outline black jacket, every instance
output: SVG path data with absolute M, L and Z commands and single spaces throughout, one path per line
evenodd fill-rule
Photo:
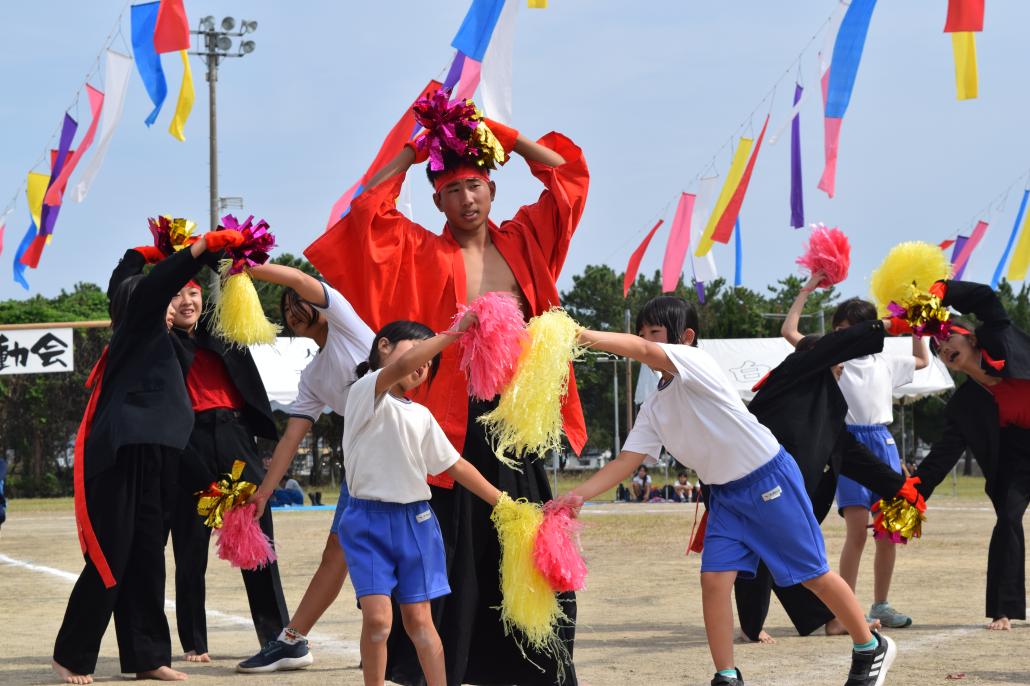
M 904 478 L 874 456 L 846 430 L 847 403 L 832 372 L 834 366 L 848 360 L 883 351 L 884 331 L 882 320 L 874 320 L 857 324 L 821 337 L 812 349 L 791 354 L 767 376 L 748 408 L 768 428 L 798 463 L 815 512 L 824 515 L 831 503 L 815 501 L 817 491 L 821 500 L 833 497 L 833 489 L 820 484 L 829 465 L 834 484 L 838 475 L 847 476 L 885 497 L 893 496 L 904 484 Z
M 955 392 L 945 408 L 946 423 L 942 438 L 935 443 L 930 453 L 921 463 L 916 473 L 922 480 L 918 488 L 925 498 L 929 498 L 935 488 L 945 478 L 967 449 L 971 450 L 986 479 L 985 490 L 990 497 L 996 490 L 1001 432 L 997 406 L 992 394 L 972 379 L 967 379 Z M 1030 336 L 1013 325 L 993 289 L 984 284 L 949 280 L 943 304 L 961 312 L 975 315 L 982 324 L 975 329 L 978 345 L 995 360 L 1005 360 L 1000 372 L 985 366 L 987 373 L 1005 378 L 1030 379 Z
M 165 316 L 170 300 L 204 265 L 187 250 L 182 250 L 157 264 L 136 286 L 129 298 L 125 314 L 114 330 L 108 349 L 106 366 L 91 430 L 85 445 L 85 477 L 89 479 L 114 466 L 118 449 L 131 444 L 155 444 L 182 450 L 193 427 L 193 414 L 172 337 L 166 329 Z M 135 250 L 128 250 L 112 274 L 109 291 L 111 297 L 124 279 L 142 271 L 145 261 Z
M 272 440 L 278 440 L 278 434 L 266 390 L 248 347 L 229 344 L 210 332 L 210 317 L 205 313 L 198 322 L 193 337 L 179 329 L 174 329 L 179 356 L 184 372 L 188 374 L 198 347 L 211 351 L 223 360 L 230 378 L 245 401 L 245 406 L 242 412 L 244 421 L 253 435 Z

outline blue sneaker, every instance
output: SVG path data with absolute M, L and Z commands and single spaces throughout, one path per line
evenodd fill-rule
M 236 671 L 243 673 L 264 673 L 285 670 L 293 670 L 305 668 L 313 663 L 313 658 L 308 649 L 308 641 L 303 639 L 291 645 L 277 639 L 268 642 L 257 654 L 237 665 Z

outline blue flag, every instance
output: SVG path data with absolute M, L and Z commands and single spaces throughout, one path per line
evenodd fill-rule
M 877 0 L 852 0 L 850 5 L 841 23 L 834 45 L 830 69 L 825 116 L 829 118 L 843 118 L 849 104 L 864 46 L 872 14 Z
M 38 231 L 34 220 L 30 219 L 30 225 L 14 255 L 13 266 L 13 279 L 26 290 L 30 290 L 29 284 L 24 277 L 24 272 L 27 266 L 21 263 L 21 258 L 26 251 L 36 238 Z
M 138 71 L 150 98 L 155 105 L 154 109 L 144 122 L 150 127 L 157 119 L 167 94 L 167 86 L 160 59 L 154 45 L 154 33 L 160 2 L 151 2 L 146 4 L 132 5 L 131 10 L 131 38 L 135 61 Z
M 473 0 L 472 4 L 465 17 L 461 26 L 452 42 L 452 46 L 474 60 L 482 62 L 500 14 L 504 5 L 505 0 Z M 513 2 L 517 0 L 508 0 Z

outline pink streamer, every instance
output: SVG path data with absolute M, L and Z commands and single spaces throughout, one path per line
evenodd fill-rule
M 536 536 L 534 547 L 534 564 L 555 592 L 577 591 L 584 587 L 587 570 L 580 552 L 579 533 L 582 525 L 575 517 L 574 508 L 560 501 L 551 501 L 544 506 L 543 520 Z
M 966 242 L 953 265 L 953 273 L 959 274 L 963 271 L 973 251 L 986 233 L 988 226 L 987 222 L 980 220 L 977 224 L 968 240 Z
M 469 395 L 485 401 L 492 400 L 507 386 L 513 376 L 526 334 L 524 317 L 518 301 L 514 295 L 504 292 L 489 292 L 477 298 L 470 305 L 460 304 L 454 319 L 457 323 L 469 310 L 476 315 L 476 320 L 460 339 L 461 358 L 458 364 L 467 377 Z
M 834 197 L 837 158 L 842 118 L 836 118 L 824 117 L 824 136 L 825 164 L 818 188 L 827 193 L 830 198 Z M 821 78 L 821 86 L 824 110 L 827 102 L 830 70 L 828 66 Z
M 811 275 L 821 271 L 826 277 L 817 285 L 821 288 L 827 288 L 842 281 L 847 278 L 850 264 L 850 244 L 845 234 L 838 228 L 827 228 L 823 224 L 813 225 L 814 229 L 805 247 L 805 253 L 796 260 L 797 264 L 807 269 Z
M 61 204 L 62 198 L 68 179 L 82 157 L 92 144 L 99 121 L 104 98 L 104 93 L 87 84 L 86 87 L 89 100 L 92 118 L 90 125 L 76 149 L 62 168 L 58 177 L 53 181 L 44 198 L 44 204 L 55 206 Z
M 254 519 L 255 505 L 245 504 L 228 509 L 223 517 L 223 526 L 216 531 L 218 558 L 229 561 L 232 566 L 247 570 L 254 570 L 267 565 L 277 560 L 277 556 L 270 540 L 261 530 L 258 522 Z
M 481 75 L 481 62 L 465 56 L 461 77 L 456 87 L 452 98 L 452 102 L 471 98 L 479 84 Z
M 681 193 L 676 212 L 670 232 L 662 267 L 662 284 L 663 292 L 670 292 L 674 291 L 682 271 L 686 253 L 690 244 L 691 219 L 696 198 L 695 194 Z

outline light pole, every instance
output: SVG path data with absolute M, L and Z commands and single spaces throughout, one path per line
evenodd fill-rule
M 199 37 L 198 50 L 189 53 L 204 58 L 207 68 L 206 76 L 209 86 L 209 209 L 210 213 L 208 230 L 214 230 L 219 224 L 219 207 L 217 157 L 216 83 L 219 62 L 222 58 L 241 57 L 252 52 L 257 44 L 252 40 L 239 40 L 236 52 L 232 52 L 234 46 L 233 38 L 240 38 L 257 30 L 257 22 L 252 20 L 241 20 L 238 32 L 236 28 L 236 20 L 230 16 L 221 19 L 220 28 L 216 28 L 215 17 L 208 15 L 199 20 L 198 30 L 190 32 Z

